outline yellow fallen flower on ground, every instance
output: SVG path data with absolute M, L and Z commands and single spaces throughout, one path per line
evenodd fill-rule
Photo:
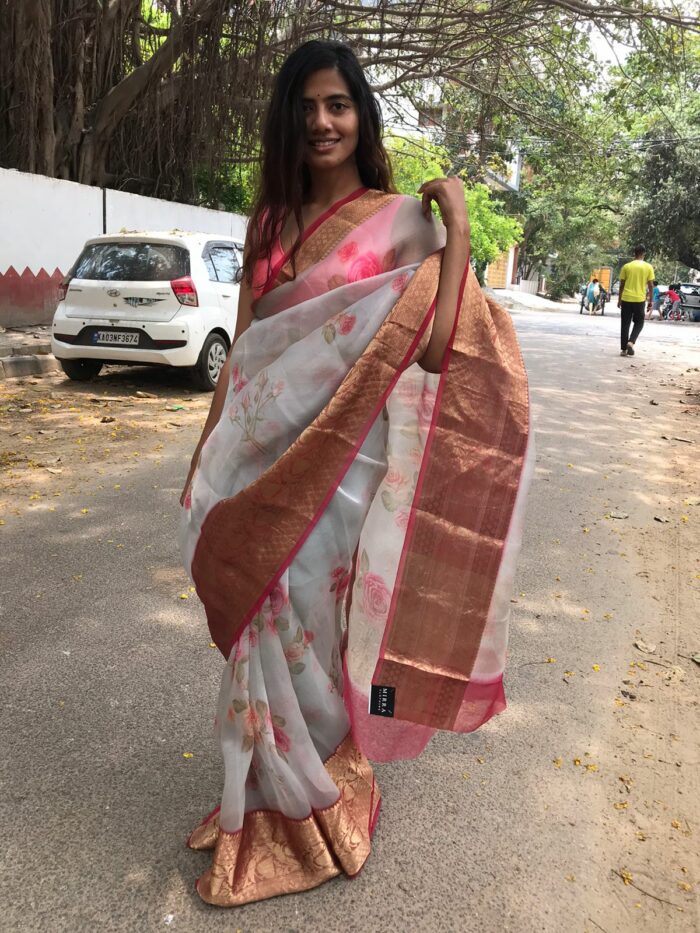
M 557 757 L 559 758 L 554 759 L 552 763 L 557 768 L 561 768 L 563 761 L 561 757 Z
M 597 664 L 593 664 L 592 666 L 592 670 L 596 672 L 600 671 L 600 666 Z
M 614 808 L 617 810 L 626 810 L 628 807 L 628 802 L 624 801 L 626 802 L 618 802 L 614 804 Z
M 184 752 L 182 756 L 183 758 L 187 759 L 191 759 L 194 757 L 192 752 Z
M 186 593 L 182 593 L 179 595 L 179 599 L 184 600 L 185 600 L 189 599 L 189 595 Z

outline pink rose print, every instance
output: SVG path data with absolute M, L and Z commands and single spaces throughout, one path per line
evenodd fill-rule
M 191 492 L 189 489 L 185 497 L 183 505 L 186 510 L 191 510 L 192 499 Z
M 330 592 L 335 592 L 336 596 L 336 605 L 342 600 L 343 595 L 347 589 L 350 581 L 350 575 L 346 568 L 339 566 L 334 569 L 331 575 L 333 582 L 330 588 Z
M 353 330 L 356 322 L 356 317 L 351 314 L 344 314 L 339 318 L 338 325 L 338 329 L 341 335 L 346 336 Z
M 385 477 L 385 483 L 393 489 L 393 490 L 398 491 L 406 484 L 407 480 L 395 467 L 390 467 Z
M 245 730 L 247 734 L 255 736 L 260 734 L 261 724 L 257 713 L 253 706 L 249 706 L 246 713 L 245 722 Z
M 232 368 L 231 378 L 233 385 L 234 391 L 237 392 L 241 391 L 247 384 L 247 381 L 243 377 L 239 366 L 236 362 Z
M 369 572 L 363 576 L 363 606 L 366 613 L 369 618 L 375 621 L 383 621 L 389 610 L 391 595 L 382 577 L 376 574 Z
M 382 270 L 381 264 L 375 253 L 371 252 L 367 252 L 356 259 L 351 266 L 348 273 L 348 282 L 355 282 L 381 274 Z
M 308 630 L 304 630 L 304 646 L 310 645 L 314 640 L 315 636 L 314 632 Z
M 410 510 L 407 508 L 400 508 L 395 512 L 394 519 L 395 523 L 399 528 L 404 530 L 407 528 L 410 515 Z
M 415 403 L 421 391 L 419 386 L 414 378 L 403 377 L 399 379 L 394 390 L 394 394 L 402 401 L 409 403 Z
M 301 660 L 304 654 L 304 647 L 303 643 L 293 642 L 287 646 L 284 651 L 285 657 L 289 664 L 293 664 Z
M 276 616 L 282 612 L 288 601 L 286 592 L 280 583 L 278 582 L 271 592 L 269 597 L 272 613 Z
M 422 394 L 418 413 L 419 423 L 419 427 L 423 430 L 427 430 L 431 425 L 436 398 L 436 393 L 425 388 Z
M 275 743 L 278 749 L 284 753 L 290 752 L 291 747 L 291 741 L 287 733 L 279 726 L 273 723 L 273 734 Z
M 397 292 L 402 293 L 408 281 L 408 276 L 405 272 L 395 278 L 392 282 L 392 289 Z
M 338 258 L 344 263 L 355 257 L 359 251 L 358 242 L 352 241 L 342 246 L 338 251 Z

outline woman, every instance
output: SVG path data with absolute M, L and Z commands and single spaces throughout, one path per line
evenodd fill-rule
M 190 836 L 192 848 L 214 848 L 213 865 L 196 883 L 203 900 L 228 906 L 313 887 L 342 872 L 355 875 L 367 859 L 381 799 L 367 756 L 384 761 L 418 755 L 436 727 L 469 732 L 504 707 L 502 682 L 508 607 L 522 508 L 523 471 L 528 435 L 528 397 L 524 367 L 507 314 L 484 299 L 468 268 L 469 231 L 462 184 L 455 178 L 433 180 L 420 188 L 421 200 L 395 195 L 381 136 L 380 110 L 350 49 L 335 42 L 308 42 L 289 57 L 278 76 L 265 126 L 260 196 L 250 222 L 236 335 L 185 485 L 182 536 L 183 555 L 206 609 L 212 637 L 226 658 L 216 720 L 226 769 L 222 803 Z M 446 230 L 432 219 L 431 202 L 437 202 Z

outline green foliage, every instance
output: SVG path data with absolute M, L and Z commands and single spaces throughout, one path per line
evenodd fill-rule
M 477 274 L 481 282 L 487 264 L 495 260 L 500 254 L 518 242 L 524 231 L 519 221 L 505 213 L 503 203 L 497 198 L 489 187 L 482 183 L 477 183 L 466 190 L 466 198 L 469 214 L 471 233 L 471 254 L 476 266 Z
M 384 137 L 384 143 L 391 160 L 395 186 L 400 193 L 416 197 L 418 189 L 425 181 L 444 175 L 450 169 L 450 159 L 446 149 L 431 142 L 428 138 L 419 136 L 400 136 L 391 134 Z
M 216 170 L 201 167 L 194 173 L 199 205 L 246 215 L 250 213 L 256 193 L 257 179 L 257 166 L 254 162 L 234 165 L 230 164 Z
M 523 236 L 519 257 L 520 273 L 526 279 L 545 271 L 549 296 L 556 300 L 566 295 L 575 294 L 581 282 L 587 280 L 592 269 L 609 263 L 616 244 L 620 211 L 601 179 L 591 176 L 577 175 L 568 170 L 566 164 L 552 163 L 524 182 L 521 191 L 515 200 L 524 215 Z
M 469 213 L 471 232 L 471 254 L 477 268 L 477 274 L 482 277 L 486 265 L 517 242 L 522 233 L 522 227 L 516 219 L 506 214 L 502 203 L 488 186 L 482 183 L 475 183 L 466 187 L 465 198 Z M 422 183 L 452 170 L 449 154 L 445 148 L 435 144 L 423 137 L 402 137 L 394 135 L 386 138 L 385 143 L 391 158 L 395 184 L 400 193 L 415 196 Z

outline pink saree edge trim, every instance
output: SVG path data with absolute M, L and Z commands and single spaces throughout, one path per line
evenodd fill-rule
M 228 659 L 234 646 L 252 619 L 262 606 L 281 576 L 290 565 L 312 532 L 337 490 L 341 482 L 358 453 L 377 417 L 400 377 L 405 370 L 406 361 L 412 356 L 434 314 L 437 299 L 433 299 L 426 316 L 389 385 L 375 406 L 367 423 L 356 444 L 344 462 L 340 471 L 307 528 L 273 576 L 261 595 L 242 620 L 239 631 L 230 644 L 226 658 Z
M 428 465 L 429 455 L 440 410 L 440 405 L 454 340 L 460 315 L 460 311 L 469 270 L 470 257 L 468 256 L 460 285 L 457 308 L 453 327 L 443 361 L 429 430 L 423 460 L 416 485 L 402 550 L 395 579 L 400 582 L 410 545 L 412 540 L 416 518 L 416 511 L 415 504 L 419 499 Z M 385 657 L 385 650 L 392 626 L 395 614 L 400 583 L 398 587 L 395 582 L 384 632 L 381 643 L 377 662 L 371 684 L 375 685 L 380 666 Z
M 310 225 L 304 232 L 301 239 L 300 246 L 328 219 L 346 204 L 351 202 L 370 190 L 367 186 L 362 186 L 343 198 L 333 204 Z M 261 292 L 257 300 L 263 297 L 271 290 L 275 287 L 277 278 L 291 256 L 294 247 L 285 252 L 272 269 L 267 283 Z

